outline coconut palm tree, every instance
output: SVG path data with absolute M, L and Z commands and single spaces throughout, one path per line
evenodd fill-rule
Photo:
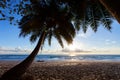
M 22 36 L 24 37 L 30 34 L 30 41 L 33 42 L 37 40 L 37 38 L 39 38 L 38 42 L 35 48 L 29 56 L 22 62 L 6 72 L 1 78 L 1 80 L 16 80 L 20 78 L 22 76 L 33 61 L 35 57 L 44 43 L 45 39 L 48 39 L 49 44 L 51 45 L 51 41 L 52 37 L 55 37 L 58 41 L 62 47 L 64 47 L 63 43 L 63 39 L 69 44 L 70 42 L 71 44 L 75 35 L 75 29 L 72 23 L 71 24 L 71 19 L 72 17 L 70 13 L 66 14 L 66 10 L 64 10 L 58 9 L 58 6 L 52 2 L 49 6 L 48 4 L 47 7 L 45 7 L 42 5 L 38 8 L 41 8 L 41 9 L 38 10 L 40 10 L 39 14 L 32 14 L 25 16 L 21 19 L 20 25 L 19 29 L 20 27 L 21 33 L 20 31 L 20 36 Z M 36 7 L 35 9 L 37 9 Z
M 62 47 L 64 47 L 63 43 L 63 39 L 69 44 L 70 42 L 71 44 L 75 35 L 76 31 L 82 28 L 84 32 L 86 32 L 88 27 L 90 26 L 93 30 L 94 31 L 96 32 L 98 27 L 100 24 L 101 22 L 109 31 L 111 28 L 111 16 L 106 10 L 99 2 L 100 1 L 88 0 L 74 0 L 76 1 L 68 0 L 39 0 L 30 0 L 32 5 L 30 5 L 25 8 L 26 13 L 24 13 L 24 9 L 20 11 L 18 11 L 25 15 L 24 16 L 19 23 L 21 32 L 20 31 L 20 36 L 27 37 L 25 36 L 30 35 L 30 40 L 31 42 L 35 42 L 38 38 L 39 39 L 37 44 L 35 48 L 29 56 L 23 61 L 22 62 L 6 72 L 1 78 L 0 80 L 16 80 L 22 76 L 33 61 L 39 50 L 43 45 L 47 38 L 48 40 L 49 45 L 51 45 L 51 41 L 52 37 L 55 37 L 58 41 Z

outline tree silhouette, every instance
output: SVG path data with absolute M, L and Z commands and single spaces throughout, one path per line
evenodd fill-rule
M 51 45 L 51 41 L 52 37 L 55 37 L 58 41 L 62 47 L 64 47 L 63 42 L 64 39 L 68 44 L 72 42 L 75 35 L 78 30 L 81 29 L 85 32 L 86 32 L 88 27 L 91 27 L 93 31 L 97 32 L 96 31 L 100 24 L 103 24 L 104 27 L 109 30 L 111 29 L 112 17 L 105 8 L 101 4 L 98 0 L 55 0 L 28 0 L 16 1 L 16 4 L 12 5 L 9 5 L 10 1 L 9 0 L 7 1 L 5 0 L 3 5 L 5 5 L 5 8 L 3 7 L 0 8 L 8 9 L 9 12 L 11 12 L 10 14 L 16 13 L 22 16 L 22 19 L 18 22 L 18 20 L 15 20 L 19 23 L 20 32 L 20 36 L 27 37 L 25 36 L 30 35 L 30 41 L 33 42 L 34 42 L 39 38 L 38 42 L 35 48 L 27 58 L 19 64 L 12 68 L 2 75 L 1 80 L 16 80 L 22 76 L 33 61 L 39 50 L 44 44 L 44 41 L 48 40 L 49 45 Z M 2 16 L 4 19 L 1 18 L 1 20 L 8 19 L 11 23 L 15 18 L 15 16 L 10 17 L 6 18 L 6 16 Z M 0 14 L 2 15 L 6 15 L 1 11 L 3 10 L 0 10 Z M 2 2 L 1 0 L 0 4 Z M 12 6 L 12 10 L 11 8 Z
M 56 5 L 57 4 L 53 1 L 48 4 L 50 5 L 43 3 L 40 5 L 35 4 L 33 7 L 34 13 L 32 11 L 30 14 L 23 16 L 19 24 L 20 26 L 19 28 L 21 29 L 20 36 L 22 36 L 24 37 L 30 34 L 30 41 L 32 42 L 36 41 L 37 38 L 39 38 L 38 44 L 37 44 L 35 48 L 29 56 L 22 62 L 11 69 L 9 70 L 4 74 L 3 75 L 1 79 L 4 80 L 16 80 L 21 77 L 23 73 L 25 73 L 26 70 L 30 65 L 34 59 L 37 54 L 39 50 L 42 46 L 44 43 L 45 39 L 48 39 L 49 44 L 51 45 L 51 41 L 52 37 L 55 37 L 58 41 L 62 47 L 64 47 L 63 43 L 63 39 L 69 44 L 70 42 L 71 44 L 75 35 L 75 29 L 71 21 L 72 17 L 70 13 L 66 10 L 60 6 Z M 46 5 L 43 5 L 44 4 Z

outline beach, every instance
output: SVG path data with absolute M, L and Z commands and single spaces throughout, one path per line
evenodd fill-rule
M 45 61 L 37 62 L 38 61 L 32 63 L 32 64 L 23 76 L 23 80 L 120 80 L 120 62 L 103 61 Z M 15 65 L 19 63 L 19 61 L 0 61 L 0 76 L 6 71 Z

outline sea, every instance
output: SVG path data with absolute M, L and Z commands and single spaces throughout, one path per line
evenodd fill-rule
M 37 55 L 35 59 L 37 61 L 66 61 L 70 60 L 75 61 L 117 61 L 115 62 L 120 61 L 120 55 L 79 55 L 75 56 L 61 55 L 51 55 L 47 54 L 49 55 L 45 55 L 41 54 L 43 55 Z M 17 60 L 21 61 L 25 59 L 28 55 L 24 54 L 23 55 L 19 54 L 21 55 L 15 54 L 0 54 L 0 61 L 19 61 Z

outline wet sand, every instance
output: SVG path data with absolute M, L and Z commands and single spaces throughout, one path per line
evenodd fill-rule
M 92 62 L 94 61 L 46 61 L 44 62 L 34 62 L 23 76 L 24 80 L 120 80 L 120 62 L 113 62 L 97 61 Z M 0 76 L 6 71 L 18 63 L 20 62 L 14 61 L 0 61 Z

